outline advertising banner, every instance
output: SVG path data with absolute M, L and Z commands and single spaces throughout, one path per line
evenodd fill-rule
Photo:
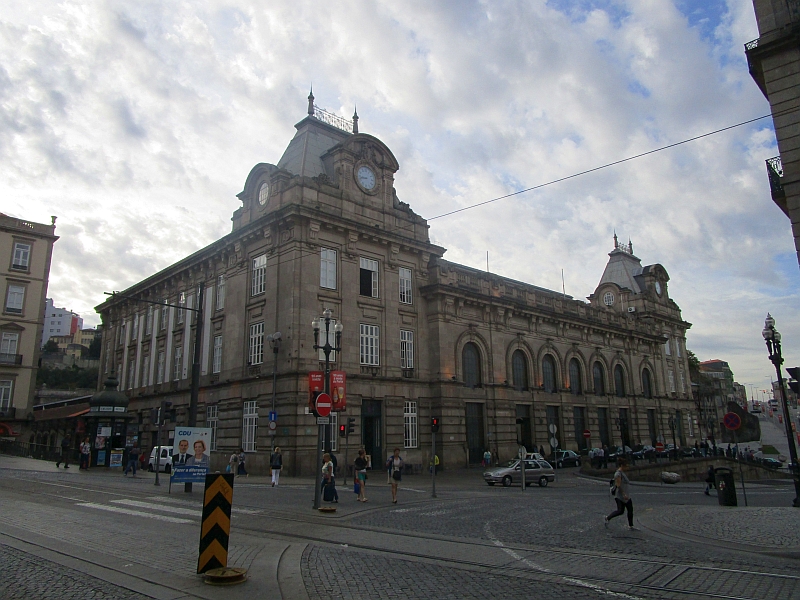
M 175 433 L 172 460 L 171 483 L 204 483 L 210 464 L 210 454 L 211 428 L 176 427 Z
M 309 394 L 309 409 L 311 413 L 316 415 L 315 401 L 317 396 L 324 391 L 324 372 L 320 371 L 311 371 L 308 376 Z
M 110 453 L 110 467 L 114 468 L 115 467 L 121 467 L 122 465 L 124 449 L 112 449 Z
M 332 411 L 337 412 L 346 410 L 346 373 L 343 371 L 330 371 L 330 382 L 331 390 L 330 395 L 332 399 Z

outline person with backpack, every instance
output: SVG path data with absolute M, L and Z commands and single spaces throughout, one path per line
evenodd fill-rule
M 708 469 L 707 474 L 705 481 L 707 485 L 704 491 L 705 495 L 710 495 L 710 489 L 716 487 L 715 480 L 715 469 L 713 465 L 710 465 Z
M 282 455 L 280 451 L 280 448 L 276 446 L 270 457 L 270 462 L 272 483 L 272 487 L 276 487 L 279 481 L 280 473 L 282 466 Z
M 627 509 L 628 526 L 630 530 L 634 530 L 633 519 L 633 504 L 630 495 L 630 482 L 625 472 L 627 469 L 627 459 L 620 457 L 617 460 L 617 469 L 610 483 L 610 488 L 617 507 L 615 511 L 604 517 L 604 523 L 607 528 L 611 519 L 621 516 Z

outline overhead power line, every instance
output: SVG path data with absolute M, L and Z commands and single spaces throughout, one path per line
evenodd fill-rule
M 773 115 L 769 114 L 756 118 L 752 119 L 706 133 L 632 156 L 599 166 L 517 191 L 501 196 L 444 213 L 427 219 L 429 221 L 441 218 L 483 206 L 504 199 L 525 193 L 607 168 L 655 153 L 700 139 L 735 128 L 764 119 Z

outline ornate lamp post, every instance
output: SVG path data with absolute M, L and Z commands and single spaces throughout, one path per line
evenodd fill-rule
M 324 375 L 324 392 L 330 395 L 330 358 L 331 352 L 341 352 L 341 338 L 343 326 L 339 321 L 334 325 L 335 339 L 334 346 L 330 344 L 331 317 L 332 312 L 329 308 L 324 310 L 322 319 L 316 318 L 311 322 L 314 333 L 314 343 L 313 347 L 314 351 L 322 350 L 325 358 Z M 331 452 L 330 425 L 318 425 L 317 459 L 315 468 L 317 475 L 313 508 L 318 509 L 320 505 L 321 483 L 321 473 L 322 448 L 324 444 L 325 452 Z M 324 323 L 324 345 L 319 345 L 320 326 Z
M 775 367 L 778 379 L 783 407 L 783 419 L 786 431 L 796 496 L 791 504 L 795 507 L 800 507 L 800 469 L 798 469 L 798 458 L 791 427 L 791 423 L 785 386 L 781 371 L 781 366 L 784 362 L 781 352 L 781 335 L 775 328 L 775 321 L 768 312 L 762 334 L 767 346 L 770 360 Z
M 272 391 L 272 400 L 271 411 L 274 413 L 276 409 L 276 386 L 278 362 L 278 354 L 280 346 L 282 334 L 279 331 L 272 334 L 267 335 L 267 339 L 272 349 L 274 356 Z M 271 435 L 272 440 L 271 443 L 271 447 L 274 451 L 275 445 L 275 435 Z M 274 430 L 270 430 L 271 433 Z

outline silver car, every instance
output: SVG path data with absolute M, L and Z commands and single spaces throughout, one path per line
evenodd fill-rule
M 507 487 L 513 484 L 521 484 L 521 477 L 522 473 L 519 459 L 513 459 L 504 465 L 486 470 L 483 475 L 487 484 L 492 486 L 500 482 L 503 486 Z M 526 485 L 529 486 L 535 483 L 542 487 L 546 487 L 548 483 L 555 480 L 555 474 L 551 465 L 547 461 L 541 460 L 525 459 L 525 475 Z

